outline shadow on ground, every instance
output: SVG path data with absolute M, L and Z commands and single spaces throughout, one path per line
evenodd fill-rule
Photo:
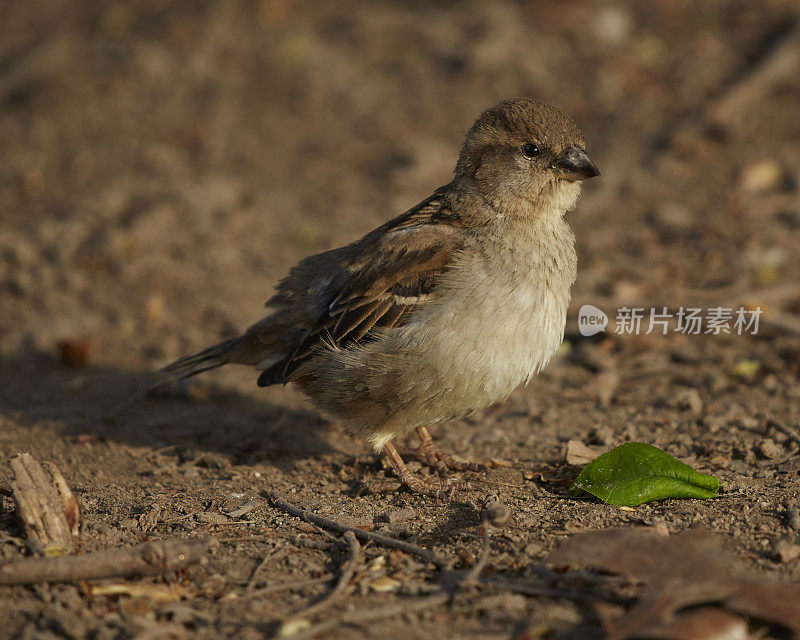
M 169 448 L 179 454 L 196 450 L 224 454 L 240 465 L 266 461 L 282 469 L 292 468 L 299 460 L 319 457 L 333 451 L 321 434 L 334 427 L 312 410 L 296 410 L 266 401 L 259 401 L 242 394 L 200 381 L 190 388 L 180 387 L 156 396 L 144 394 L 149 379 L 146 373 L 96 367 L 69 369 L 47 355 L 35 354 L 26 356 L 0 358 L 0 414 L 27 424 L 37 423 L 67 438 L 112 440 L 131 446 L 156 449 Z

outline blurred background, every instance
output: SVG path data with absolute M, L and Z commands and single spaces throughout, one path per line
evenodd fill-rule
M 553 102 L 573 114 L 603 175 L 586 186 L 581 204 L 569 217 L 577 233 L 581 269 L 574 297 L 610 310 L 622 303 L 769 303 L 783 314 L 799 310 L 797 246 L 800 242 L 800 201 L 796 184 L 800 167 L 800 52 L 797 3 L 791 0 L 705 2 L 701 0 L 480 2 L 147 1 L 86 3 L 6 0 L 0 8 L 0 348 L 5 353 L 52 352 L 58 340 L 89 340 L 93 363 L 144 371 L 235 332 L 259 318 L 275 281 L 300 257 L 351 241 L 448 182 L 464 132 L 481 111 L 504 97 L 525 95 Z
M 87 598 L 73 586 L 14 590 L 0 613 L 0 628 L 23 637 L 149 637 L 219 638 L 261 639 L 264 621 L 281 619 L 309 602 L 305 595 L 231 600 L 245 586 L 321 575 L 339 564 L 326 551 L 294 548 L 300 528 L 263 503 L 241 520 L 232 512 L 269 489 L 327 516 L 445 550 L 452 557 L 479 557 L 477 493 L 444 502 L 380 488 L 393 482 L 367 444 L 353 440 L 310 408 L 291 388 L 257 389 L 251 369 L 216 370 L 155 399 L 132 395 L 158 366 L 238 332 L 260 317 L 273 286 L 300 257 L 348 243 L 417 203 L 449 180 L 464 134 L 482 110 L 509 96 L 530 96 L 554 103 L 573 115 L 603 176 L 587 182 L 577 209 L 567 215 L 577 237 L 579 272 L 562 352 L 530 385 L 460 423 L 432 429 L 443 450 L 474 461 L 500 457 L 512 464 L 480 477 L 513 507 L 515 516 L 492 555 L 492 570 L 526 574 L 571 530 L 668 522 L 671 531 L 702 525 L 720 534 L 745 562 L 800 580 L 797 558 L 800 420 L 800 6 L 796 0 L 538 0 L 388 1 L 222 0 L 0 0 L 0 559 L 19 557 L 6 458 L 21 450 L 57 465 L 80 497 L 88 523 L 81 544 L 84 551 L 134 544 L 150 536 L 217 536 L 211 560 L 181 578 L 198 597 L 171 613 L 164 607 L 120 616 L 109 598 Z M 567 496 L 578 466 L 564 453 L 572 439 L 605 448 L 635 439 L 651 443 L 725 482 L 724 501 L 669 501 L 627 512 Z M 506 638 L 511 627 L 530 617 L 533 638 L 568 629 L 574 638 L 598 637 L 598 623 L 565 600 L 518 599 L 510 605 L 490 595 L 479 603 L 351 630 L 353 637 L 437 638 L 444 626 L 463 637 Z M 617 307 L 763 307 L 758 335 L 578 335 L 577 309 L 586 302 L 614 317 Z M 388 593 L 365 595 L 361 587 L 341 608 L 404 599 Z M 397 438 L 404 457 L 424 472 L 407 439 Z M 773 549 L 786 536 L 792 555 Z

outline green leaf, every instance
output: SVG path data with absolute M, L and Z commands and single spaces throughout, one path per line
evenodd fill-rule
M 572 495 L 579 495 L 583 492 L 590 493 L 605 502 L 620 506 L 636 506 L 647 502 L 671 498 L 688 498 L 705 499 L 718 495 L 719 483 L 716 477 L 700 473 L 657 447 L 641 442 L 629 442 L 621 445 L 601 455 L 586 465 L 570 489 Z

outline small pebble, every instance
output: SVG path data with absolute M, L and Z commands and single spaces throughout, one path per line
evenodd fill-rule
M 685 389 L 678 393 L 676 399 L 676 404 L 679 409 L 690 411 L 693 415 L 699 415 L 702 413 L 704 404 L 700 395 L 696 389 Z
M 788 563 L 800 558 L 800 545 L 789 542 L 788 540 L 782 539 L 777 542 L 774 546 L 773 552 L 776 559 L 783 563 Z
M 506 526 L 510 520 L 511 516 L 511 512 L 508 506 L 498 500 L 490 500 L 485 503 L 483 513 L 482 519 L 493 528 L 502 528 Z
M 800 510 L 796 507 L 793 506 L 786 509 L 786 518 L 788 526 L 792 529 L 796 531 L 800 531 Z
M 228 522 L 229 518 L 223 514 L 211 512 L 202 512 L 195 514 L 195 520 L 202 523 L 211 524 L 224 524 Z
M 784 448 L 778 444 L 771 438 L 765 438 L 759 445 L 759 452 L 764 458 L 772 460 L 779 458 L 785 455 Z

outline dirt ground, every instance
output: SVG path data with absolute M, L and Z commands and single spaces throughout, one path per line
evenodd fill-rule
M 214 539 L 207 561 L 182 572 L 139 582 L 183 586 L 186 597 L 166 605 L 143 598 L 88 595 L 84 585 L 0 587 L 0 636 L 12 638 L 263 638 L 274 634 L 278 623 L 329 592 L 330 583 L 248 597 L 252 589 L 334 573 L 347 556 L 325 534 L 270 506 L 265 490 L 322 515 L 429 547 L 456 559 L 455 570 L 471 567 L 480 552 L 480 503 L 491 490 L 512 509 L 512 523 L 495 536 L 485 576 L 525 578 L 559 543 L 577 532 L 613 526 L 665 526 L 671 533 L 706 526 L 748 567 L 783 580 L 800 580 L 800 560 L 775 548 L 800 536 L 800 262 L 800 73 L 800 11 L 793 0 L 610 2 L 291 2 L 287 0 L 54 3 L 32 0 L 5 0 L 0 15 L 0 457 L 24 451 L 57 464 L 80 498 L 86 519 L 81 551 L 121 547 L 152 539 L 209 535 Z M 157 366 L 237 332 L 258 318 L 274 283 L 299 257 L 348 242 L 414 204 L 449 179 L 463 134 L 481 110 L 507 96 L 541 97 L 572 112 L 603 175 L 587 185 L 577 210 L 567 215 L 577 235 L 579 272 L 563 350 L 544 372 L 502 404 L 433 431 L 443 448 L 466 459 L 504 458 L 513 466 L 466 476 L 484 487 L 441 501 L 387 488 L 393 477 L 369 450 L 312 409 L 292 387 L 258 390 L 252 370 L 217 370 L 168 395 L 127 402 Z M 580 601 L 475 590 L 432 609 L 329 630 L 322 638 L 603 638 L 592 609 Z M 570 495 L 566 487 L 580 470 L 564 460 L 570 439 L 607 448 L 632 439 L 651 443 L 725 482 L 720 499 L 670 500 L 626 510 Z M 758 335 L 619 335 L 613 332 L 615 311 L 622 306 L 763 307 Z M 314 619 L 406 601 L 433 589 L 441 572 L 372 544 L 353 587 L 334 608 Z M 0 466 L 0 557 L 20 558 L 8 465 Z M 581 338 L 575 312 L 588 302 L 612 317 L 608 332 Z M 86 340 L 86 366 L 65 365 L 56 345 Z M 238 519 L 226 514 L 254 499 L 262 502 Z M 786 638 L 779 629 L 761 628 L 757 633 Z M 412 439 L 398 444 L 414 460 Z

